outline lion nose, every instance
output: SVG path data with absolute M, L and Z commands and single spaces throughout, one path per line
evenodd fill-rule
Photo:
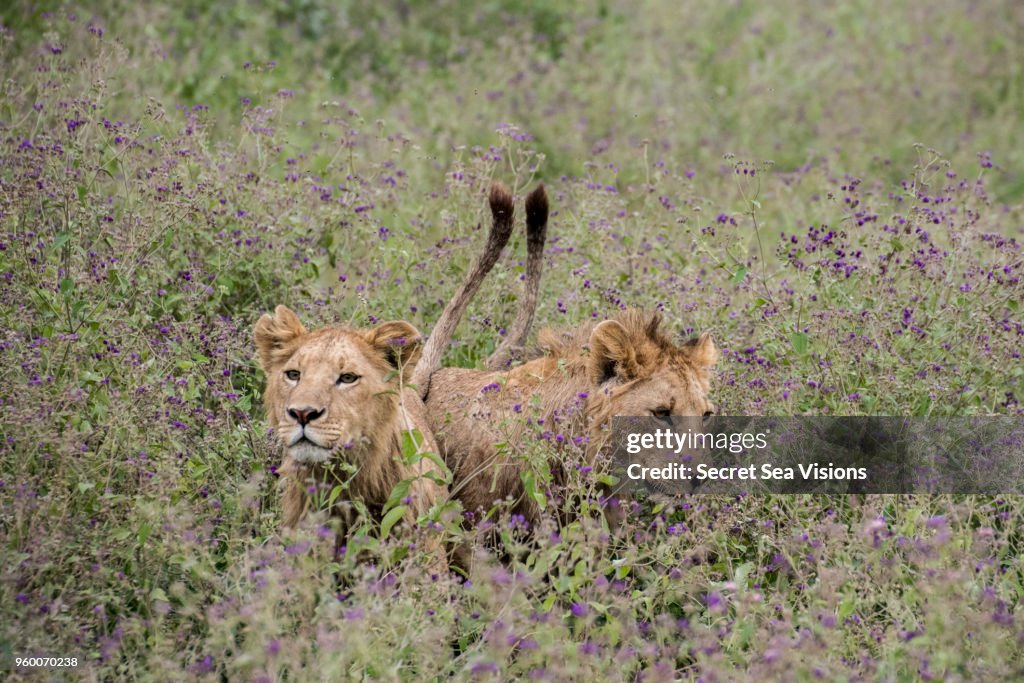
M 307 407 L 302 408 L 289 408 L 287 412 L 294 419 L 298 422 L 300 426 L 304 426 L 322 416 L 325 411 Z

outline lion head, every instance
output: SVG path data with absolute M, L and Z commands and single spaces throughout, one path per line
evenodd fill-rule
M 420 335 L 412 325 L 403 321 L 384 323 L 366 331 L 336 326 L 308 332 L 293 312 L 284 306 L 278 306 L 273 316 L 265 314 L 257 322 L 254 335 L 262 366 L 267 376 L 267 387 L 264 398 L 268 419 L 287 455 L 297 463 L 307 465 L 322 464 L 339 453 L 372 445 L 379 436 L 380 427 L 393 422 L 397 408 L 398 377 L 410 371 L 420 352 Z
M 307 513 L 309 485 L 328 481 L 333 463 L 346 462 L 358 467 L 338 505 L 358 497 L 371 511 L 380 512 L 397 483 L 410 479 L 408 517 L 413 520 L 447 495 L 436 467 L 429 458 L 419 458 L 413 466 L 405 463 L 403 448 L 408 434 L 414 434 L 419 452 L 438 452 L 417 392 L 402 386 L 418 359 L 421 337 L 413 326 L 405 321 L 387 322 L 367 330 L 338 326 L 308 332 L 291 310 L 279 305 L 273 315 L 264 314 L 255 325 L 254 340 L 267 380 L 264 402 L 268 421 L 285 455 L 281 468 L 283 525 L 292 527 Z
M 705 333 L 681 345 L 674 344 L 663 331 L 660 314 L 631 310 L 596 325 L 590 333 L 588 341 L 589 353 L 585 358 L 586 371 L 593 394 L 588 410 L 599 424 L 614 416 L 709 417 L 716 410 L 708 395 L 710 387 L 710 370 L 718 360 L 718 352 L 709 334 Z

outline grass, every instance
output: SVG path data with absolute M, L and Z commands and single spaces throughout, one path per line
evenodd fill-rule
M 712 398 L 732 414 L 1020 415 L 1023 386 L 1021 73 L 1017 7 L 847 3 L 645 3 L 444 3 L 341 4 L 287 3 L 12 5 L 0 11 L 0 158 L 0 659 L 6 669 L 17 656 L 78 656 L 84 668 L 16 674 L 109 680 L 502 679 L 1011 679 L 1021 675 L 1021 500 L 1014 496 L 695 496 L 676 508 L 639 506 L 619 534 L 587 519 L 560 528 L 549 519 L 525 541 L 515 518 L 499 515 L 494 528 L 509 552 L 505 562 L 485 553 L 472 580 L 423 577 L 411 532 L 351 539 L 351 551 L 336 557 L 326 520 L 280 535 L 274 469 L 280 458 L 267 437 L 250 329 L 261 312 L 285 302 L 310 325 L 403 318 L 428 331 L 482 242 L 487 185 L 501 179 L 520 194 L 539 179 L 546 182 L 554 209 L 537 325 L 572 325 L 628 305 L 661 309 L 680 335 L 710 330 L 723 350 Z M 471 367 L 486 357 L 513 316 L 525 245 L 519 234 L 470 310 L 445 363 Z M 555 456 L 540 439 L 521 454 L 535 463 Z

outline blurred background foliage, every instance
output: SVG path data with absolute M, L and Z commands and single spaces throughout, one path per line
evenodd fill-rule
M 550 173 L 582 174 L 587 160 L 609 158 L 622 166 L 627 180 L 641 178 L 637 147 L 643 142 L 694 165 L 718 158 L 725 152 L 756 160 L 772 159 L 781 170 L 791 170 L 835 149 L 842 161 L 861 166 L 874 158 L 899 170 L 914 161 L 913 143 L 932 146 L 956 164 L 982 150 L 998 150 L 998 163 L 1007 171 L 992 182 L 996 196 L 1010 202 L 1022 197 L 1020 111 L 1024 111 L 1022 13 L 1020 3 L 804 2 L 768 3 L 710 0 L 623 2 L 472 2 L 468 0 L 355 2 L 348 1 L 131 3 L 113 0 L 65 6 L 84 20 L 102 24 L 128 51 L 127 67 L 111 97 L 127 117 L 151 96 L 167 105 L 206 103 L 224 126 L 235 125 L 242 96 L 259 105 L 284 88 L 295 92 L 289 118 L 304 119 L 321 101 L 338 98 L 356 107 L 364 119 L 415 132 L 430 158 L 448 159 L 453 145 L 493 144 L 494 122 L 510 119 L 533 136 L 536 148 L 548 155 Z M 38 42 L 47 25 L 39 12 L 62 7 L 14 1 L 0 11 L 0 20 L 16 31 L 7 58 Z

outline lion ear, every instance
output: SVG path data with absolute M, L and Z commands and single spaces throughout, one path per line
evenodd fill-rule
M 422 348 L 422 337 L 416 328 L 406 321 L 389 321 L 381 324 L 366 332 L 366 341 L 387 360 L 392 367 L 402 372 L 403 380 L 409 377 L 416 363 L 419 359 Z
M 255 325 L 253 336 L 262 367 L 265 372 L 276 365 L 284 359 L 284 352 L 291 342 L 300 336 L 306 334 L 306 329 L 293 311 L 282 305 L 278 305 L 273 315 L 269 314 L 262 315 Z
M 719 357 L 719 353 L 715 345 L 709 332 L 704 332 L 700 336 L 685 343 L 682 347 L 692 362 L 700 368 L 707 369 L 715 365 Z
M 592 383 L 601 384 L 615 377 L 625 381 L 635 378 L 640 373 L 636 350 L 628 332 L 622 324 L 613 320 L 606 320 L 595 327 L 589 339 L 590 353 L 588 364 L 588 370 Z

